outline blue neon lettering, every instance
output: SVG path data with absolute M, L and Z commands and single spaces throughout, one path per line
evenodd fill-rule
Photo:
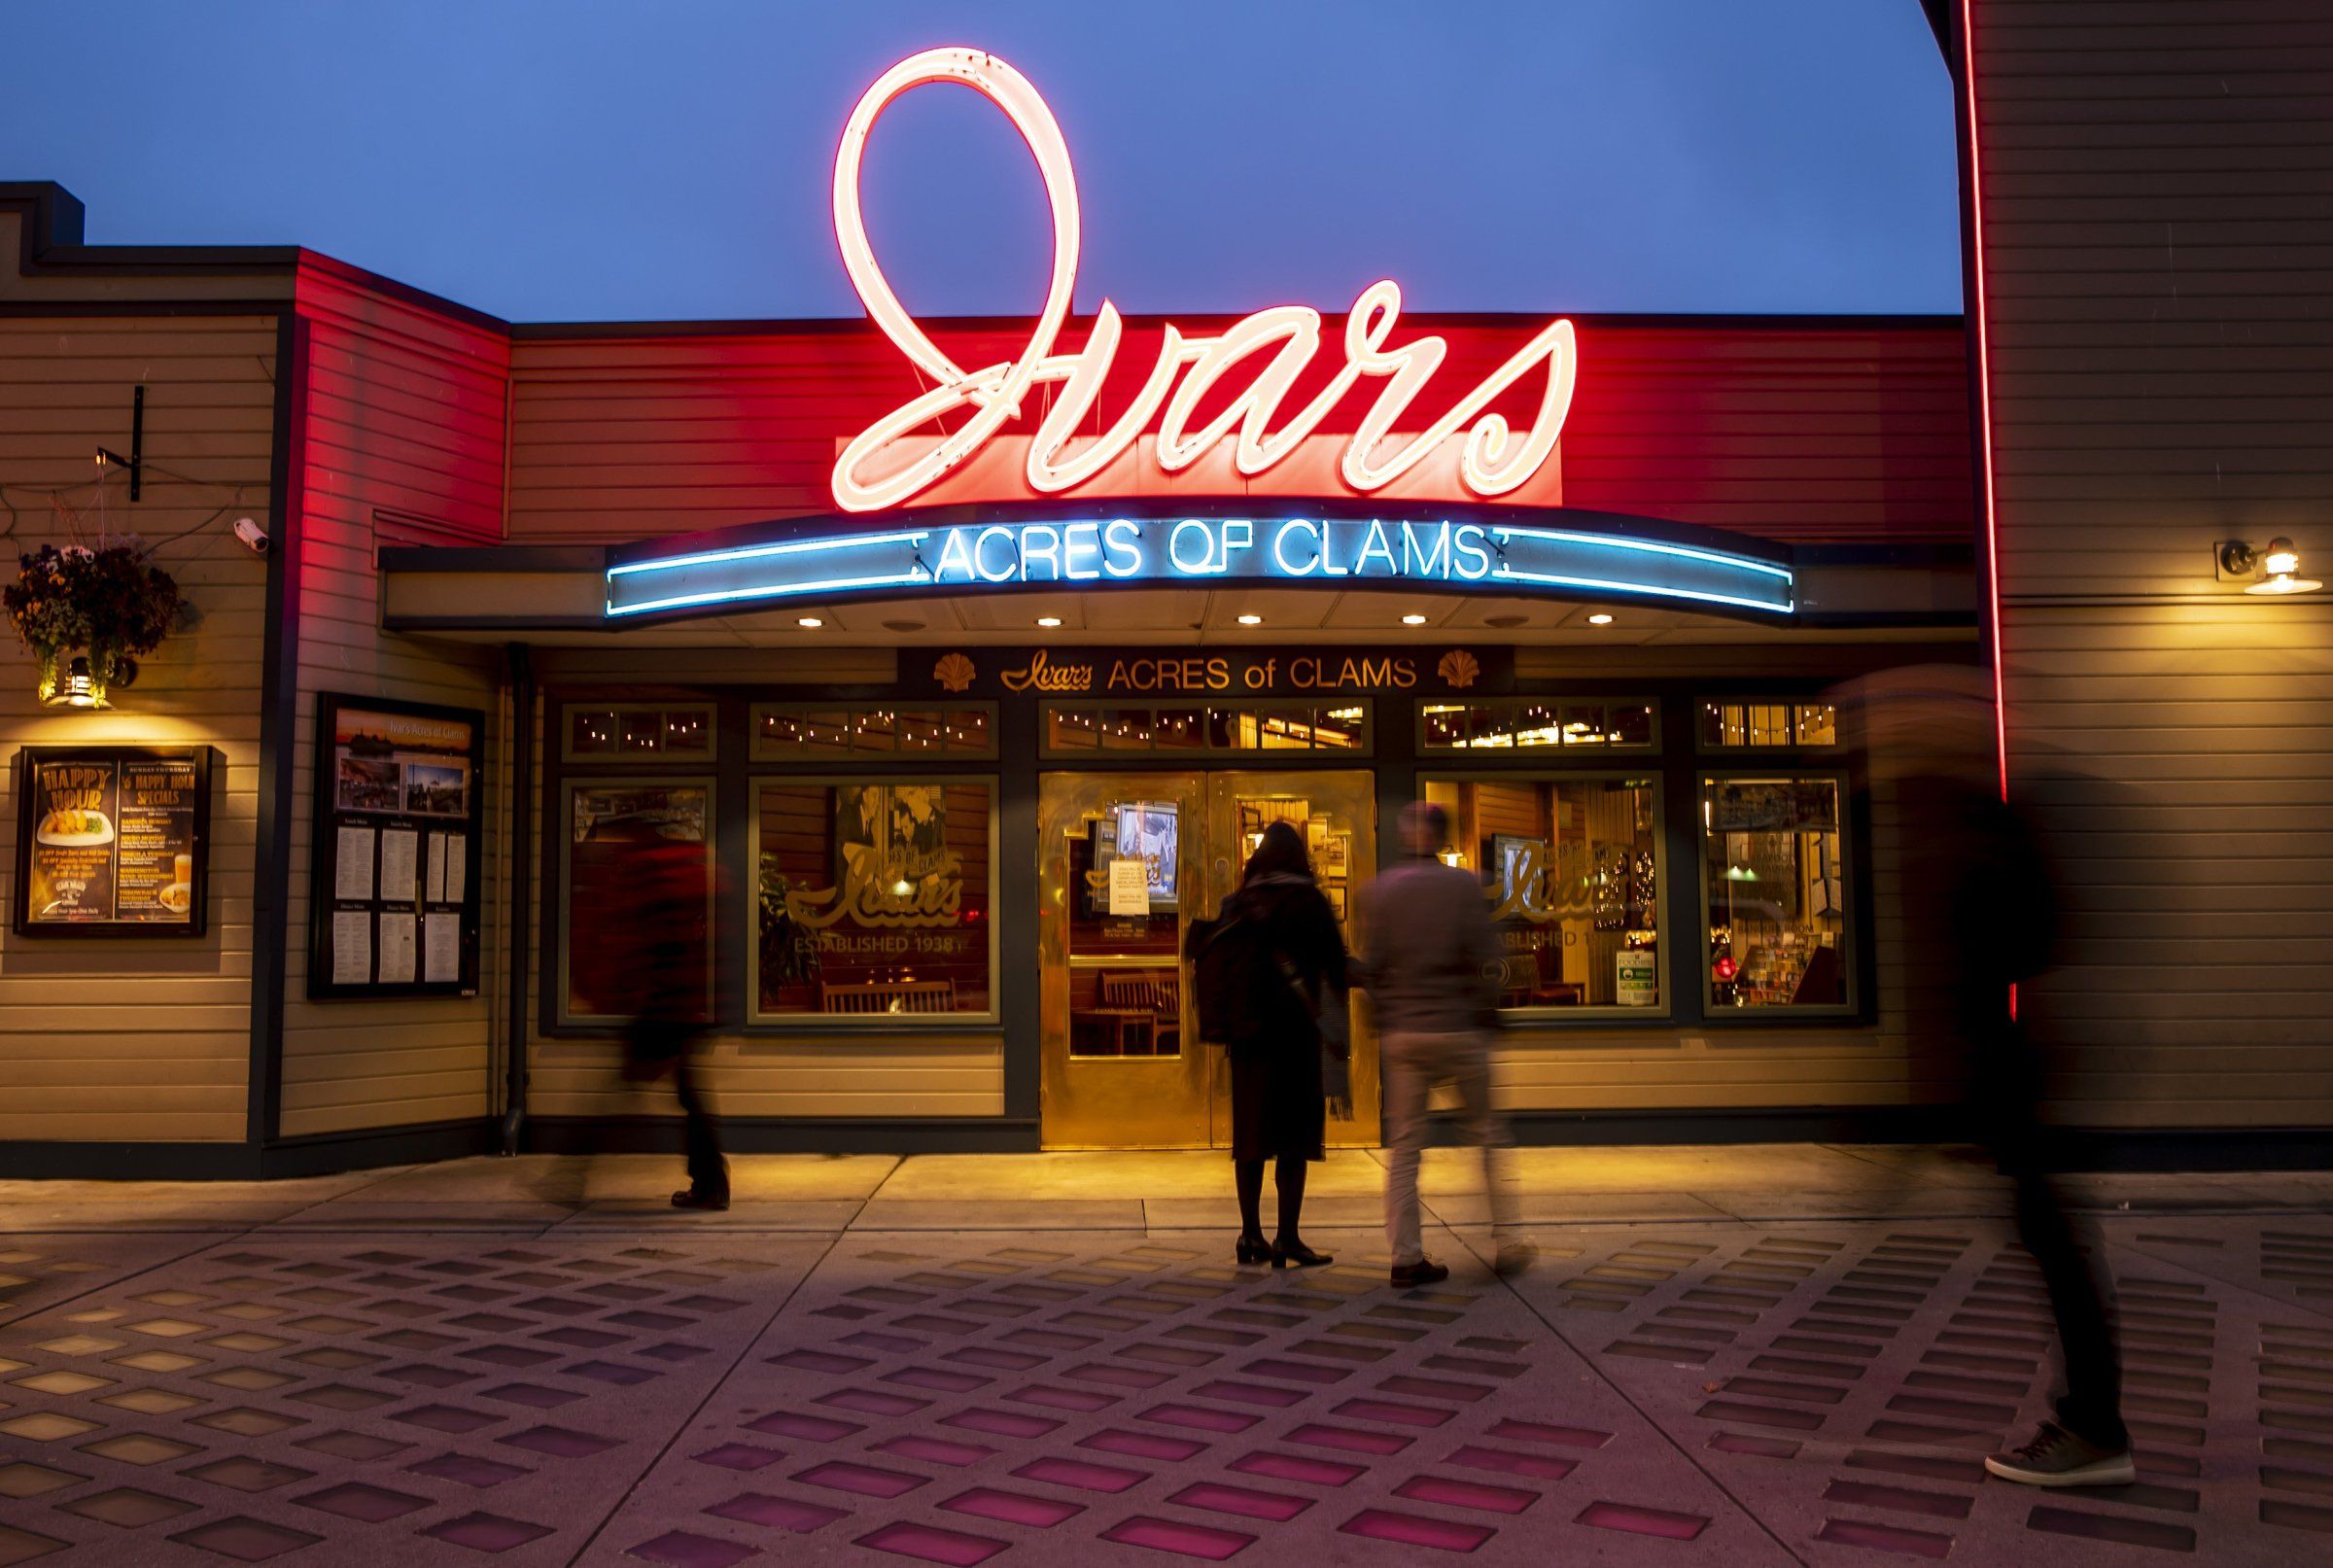
M 1100 553 L 1100 525 L 1092 521 L 1068 524 L 1063 530 L 1063 575 L 1074 580 L 1097 580 L 1101 575 L 1098 564 Z
M 1465 580 L 1479 580 L 1487 575 L 1490 570 L 1490 557 L 1482 542 L 1485 537 L 1484 530 L 1477 525 L 1461 525 L 1454 530 L 1453 540 L 1454 568 L 1457 575 Z M 1470 556 L 1475 564 L 1471 571 L 1466 561 Z
M 1387 535 L 1381 521 L 1373 518 L 1367 526 L 1361 550 L 1353 568 L 1354 575 L 1369 575 L 1369 567 L 1373 558 L 1381 558 L 1384 565 L 1383 575 L 1399 575 L 1400 569 L 1394 557 Z
M 1062 575 L 1060 554 L 1061 538 L 1058 531 L 1047 525 L 1032 524 L 1024 526 L 1021 536 L 1022 581 L 1060 580 Z M 1040 559 L 1046 563 L 1049 571 L 1041 580 L 1032 570 Z
M 1215 552 L 1217 538 L 1202 519 L 1187 518 L 1177 522 L 1169 533 L 1168 551 L 1170 564 L 1176 574 L 1191 575 L 1218 575 L 1226 570 L 1224 559 Z M 1186 560 L 1184 552 L 1184 540 L 1187 530 L 1196 532 L 1201 541 L 1201 553 L 1197 561 Z
M 1339 528 L 1335 522 L 1324 519 L 1319 524 L 1322 540 L 1321 556 L 1323 573 L 1327 575 L 1340 576 L 1348 575 L 1350 568 L 1336 565 L 1334 546 Z M 1349 534 L 1350 530 L 1348 525 L 1343 531 Z
M 974 541 L 972 556 L 975 569 L 981 579 L 990 582 L 1012 581 L 1018 563 L 1016 559 L 1008 558 L 1007 564 L 1000 569 L 992 569 L 988 564 L 988 545 L 992 540 L 1002 540 L 1010 548 L 1013 542 L 1013 530 L 1000 525 L 992 525 L 981 530 Z
M 1222 519 L 1219 552 L 1219 558 L 1224 564 L 1218 569 L 1228 571 L 1232 553 L 1236 550 L 1243 554 L 1254 545 L 1254 525 L 1252 519 L 1240 518 Z
M 1431 525 L 1403 523 L 1403 575 L 1446 579 L 1450 569 L 1450 525 L 1445 521 Z M 1421 534 L 1432 540 L 1430 547 L 1421 549 L 1418 542 Z
M 943 546 L 939 565 L 934 575 L 934 581 L 947 581 L 952 571 L 959 573 L 963 580 L 970 581 L 975 575 L 971 549 L 966 542 L 963 529 L 950 529 Z
M 1103 571 L 1113 577 L 1125 577 L 1136 575 L 1141 572 L 1143 564 L 1139 526 L 1131 519 L 1112 519 L 1102 527 Z M 1116 551 L 1124 551 L 1126 558 L 1125 565 L 1118 564 L 1114 556 Z
M 1320 566 L 1321 538 L 1319 525 L 1305 519 L 1291 519 L 1281 524 L 1273 535 L 1272 553 L 1274 563 L 1283 575 L 1296 576 L 1308 575 Z M 1302 531 L 1313 534 L 1313 556 L 1302 566 L 1291 563 L 1286 552 L 1289 537 Z

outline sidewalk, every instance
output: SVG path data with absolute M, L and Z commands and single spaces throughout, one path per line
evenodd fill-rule
M 1306 1231 L 1339 1264 L 1294 1275 L 1233 1266 L 1229 1172 L 1220 1154 L 743 1158 L 728 1214 L 675 1214 L 676 1159 L 489 1160 L 273 1184 L 0 1183 L 0 1564 L 546 1564 L 1321 1562 L 1877 1563 L 2292 1564 L 2333 1554 L 2333 1175 L 2271 1173 L 2087 1178 L 2076 1185 L 2119 1283 L 2140 1485 L 2049 1495 L 1986 1481 L 1976 1459 L 2041 1413 L 2053 1357 L 2034 1269 L 2008 1239 L 1999 1183 L 1968 1150 L 1766 1145 L 1516 1151 L 1537 1270 L 1497 1282 L 1470 1160 L 1428 1157 L 1429 1249 L 1455 1266 L 1447 1286 L 1399 1293 L 1384 1286 L 1377 1155 L 1348 1152 L 1314 1169 Z

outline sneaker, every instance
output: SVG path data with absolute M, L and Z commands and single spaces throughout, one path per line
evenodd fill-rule
M 1499 1247 L 1494 1264 L 1494 1272 L 1500 1278 L 1512 1278 L 1526 1272 L 1536 1260 L 1537 1250 L 1532 1244 L 1524 1242 L 1510 1242 Z
M 713 1211 L 725 1211 L 730 1205 L 729 1196 L 725 1193 L 707 1193 L 692 1189 L 685 1189 L 672 1194 L 671 1203 L 675 1208 Z
M 1391 1284 L 1399 1289 L 1442 1282 L 1449 1277 L 1449 1269 L 1425 1258 L 1416 1263 L 1410 1265 L 1396 1265 L 1391 1268 L 1389 1276 Z
M 2043 1422 L 2033 1442 L 2011 1452 L 1986 1457 L 1985 1466 L 1992 1475 L 2014 1482 L 2044 1487 L 2107 1486 L 2129 1484 L 2138 1479 L 2133 1457 L 2127 1446 L 2112 1448 L 2097 1446 L 2052 1422 Z

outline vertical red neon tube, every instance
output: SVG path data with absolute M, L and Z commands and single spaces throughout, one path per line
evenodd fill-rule
M 2005 698 L 1992 408 L 1990 401 L 1989 324 L 1987 318 L 1986 268 L 1981 166 L 1981 139 L 1978 128 L 1973 17 L 1975 0 L 1961 0 L 1962 68 L 1967 129 L 1973 293 L 1972 311 L 1977 356 L 1978 431 L 1987 612 L 1994 690 L 1998 782 L 2002 800 L 2007 801 L 2009 782 L 2006 746 Z

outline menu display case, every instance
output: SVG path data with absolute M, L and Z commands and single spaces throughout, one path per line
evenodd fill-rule
M 206 925 L 212 749 L 110 747 L 28 747 L 17 752 L 17 786 L 18 811 L 13 929 L 27 936 L 201 936 Z

